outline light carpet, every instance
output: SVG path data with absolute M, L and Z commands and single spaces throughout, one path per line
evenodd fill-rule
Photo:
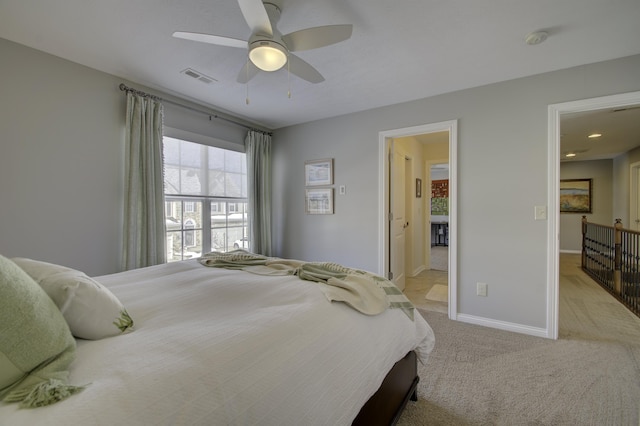
M 448 302 L 448 286 L 443 285 L 439 284 L 435 284 L 429 291 L 426 295 L 424 299 L 440 302 Z
M 418 309 L 433 328 L 436 338 L 435 347 L 426 365 L 419 365 L 418 402 L 409 402 L 399 421 L 398 426 L 442 425 L 640 425 L 640 320 L 582 272 L 579 267 L 579 257 L 561 255 L 560 288 L 560 340 L 551 340 L 453 321 L 445 314 Z
M 419 365 L 418 401 L 408 404 L 399 422 L 398 426 L 437 425 L 638 425 L 640 394 L 640 341 L 627 345 L 614 342 L 561 340 L 556 341 L 451 321 L 444 314 L 420 310 L 435 332 L 436 345 L 426 366 Z

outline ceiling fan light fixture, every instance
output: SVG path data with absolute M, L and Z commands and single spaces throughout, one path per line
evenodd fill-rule
M 264 71 L 275 71 L 280 69 L 287 63 L 287 51 L 283 46 L 275 42 L 267 40 L 259 40 L 254 42 L 250 46 L 249 57 L 251 61 L 255 66 Z

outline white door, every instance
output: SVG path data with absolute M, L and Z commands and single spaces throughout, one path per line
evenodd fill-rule
M 390 269 L 392 280 L 400 290 L 404 290 L 405 286 L 405 231 L 406 225 L 405 202 L 405 165 L 406 157 L 404 153 L 398 150 L 396 144 L 392 142 L 391 145 L 390 168 L 390 205 L 391 209 L 390 222 L 390 251 Z

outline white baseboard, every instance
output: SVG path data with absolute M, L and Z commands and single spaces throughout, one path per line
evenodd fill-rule
M 491 319 L 464 314 L 457 314 L 456 319 L 462 322 L 484 326 L 518 333 L 547 338 L 550 336 L 547 329 L 528 326 Z
M 411 276 L 414 277 L 421 273 L 422 271 L 426 270 L 426 269 L 425 265 L 422 265 L 417 268 L 417 269 L 413 271 Z
M 566 250 L 560 249 L 559 251 L 560 253 L 575 254 L 580 254 L 583 252 L 580 250 Z

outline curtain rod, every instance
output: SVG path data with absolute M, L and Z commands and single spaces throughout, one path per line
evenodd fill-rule
M 214 118 L 219 119 L 244 128 L 271 136 L 272 133 L 264 130 L 255 128 L 244 124 L 240 122 L 229 119 L 210 112 L 199 109 L 193 107 L 169 100 L 138 90 L 131 88 L 127 86 L 122 82 L 119 86 L 119 90 L 127 92 L 131 92 L 144 97 L 148 97 L 161 102 L 167 103 L 186 109 L 203 114 L 209 116 L 209 119 Z

